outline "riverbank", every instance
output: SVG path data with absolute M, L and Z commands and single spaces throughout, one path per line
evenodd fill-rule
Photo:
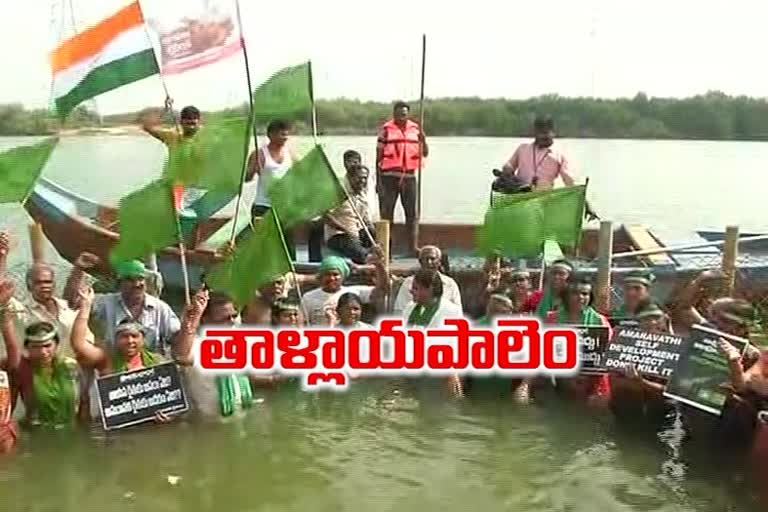
M 732 97 L 719 92 L 710 92 L 688 98 L 653 98 L 641 93 L 632 98 L 605 99 L 597 98 L 568 98 L 552 95 L 526 99 L 438 98 L 426 100 L 425 126 L 428 136 L 523 137 L 528 136 L 533 118 L 539 114 L 549 114 L 555 119 L 558 136 L 566 138 L 600 139 L 747 141 L 768 141 L 768 101 L 764 98 Z M 373 135 L 381 122 L 391 114 L 391 103 L 340 98 L 316 102 L 318 125 L 323 135 Z M 57 131 L 60 123 L 46 110 L 26 110 L 19 105 L 0 105 L 0 135 L 42 135 Z M 106 115 L 102 117 L 80 105 L 66 121 L 66 129 L 99 129 L 120 127 L 137 123 L 143 111 Z M 309 113 L 302 112 L 288 117 L 295 123 L 298 134 L 310 134 Z M 244 105 L 222 112 L 205 112 L 204 117 L 216 114 L 245 114 L 248 106 Z M 260 118 L 257 111 L 257 126 L 264 127 L 270 120 Z M 418 102 L 412 102 L 412 115 L 418 116 Z

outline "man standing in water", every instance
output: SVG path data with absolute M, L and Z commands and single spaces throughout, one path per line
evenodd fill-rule
M 403 208 L 409 240 L 409 250 L 415 257 L 418 253 L 414 229 L 416 220 L 417 188 L 416 173 L 423 158 L 428 156 L 429 151 L 422 128 L 415 122 L 408 119 L 410 108 L 407 103 L 398 100 L 393 107 L 393 117 L 382 125 L 378 133 L 376 162 L 377 176 L 376 190 L 379 198 L 381 220 L 393 221 L 396 202 L 399 196 Z

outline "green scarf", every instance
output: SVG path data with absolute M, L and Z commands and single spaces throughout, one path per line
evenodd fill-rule
M 536 316 L 543 320 L 549 312 L 559 308 L 560 301 L 559 297 L 552 291 L 551 287 L 547 287 L 544 292 L 536 310 Z
M 226 417 L 232 415 L 235 410 L 235 384 L 239 387 L 241 398 L 241 403 L 243 408 L 250 408 L 253 401 L 253 396 L 249 380 L 247 376 L 241 374 L 239 375 L 221 375 L 216 377 L 216 383 L 218 394 L 221 414 Z
M 418 326 L 427 327 L 439 308 L 441 300 L 437 299 L 427 306 L 416 304 L 409 316 L 407 324 L 409 326 Z
M 143 348 L 140 354 L 143 366 L 146 368 L 162 363 L 164 359 L 161 355 L 151 352 L 147 349 Z M 112 371 L 115 373 L 119 373 L 128 370 L 127 362 L 121 353 L 115 351 L 112 361 Z
M 590 326 L 598 326 L 603 325 L 602 319 L 598 312 L 592 306 L 584 307 L 581 312 L 580 319 L 577 325 Z M 569 316 L 565 307 L 559 305 L 557 319 L 558 324 L 564 325 L 569 323 Z
M 56 356 L 52 363 L 52 370 L 49 374 L 40 367 L 33 369 L 33 389 L 35 404 L 36 419 L 45 425 L 65 425 L 74 423 L 76 409 L 75 405 L 76 395 L 75 389 L 76 379 L 75 375 L 76 369 Z

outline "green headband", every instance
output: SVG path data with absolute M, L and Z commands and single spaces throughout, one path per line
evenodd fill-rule
M 570 265 L 566 263 L 562 262 L 556 262 L 552 264 L 548 267 L 552 270 L 564 270 L 568 272 L 573 272 L 573 267 Z
M 115 330 L 115 337 L 127 331 L 135 331 L 144 334 L 145 329 L 143 325 L 137 322 L 127 322 L 118 325 Z
M 47 342 L 51 340 L 57 336 L 57 330 L 55 329 L 46 333 L 35 335 L 25 336 L 25 344 L 42 344 Z
M 740 325 L 745 326 L 750 324 L 751 320 L 730 312 L 721 311 L 717 314 Z
M 495 293 L 490 295 L 490 299 L 499 301 L 504 303 L 510 306 L 514 305 L 513 304 L 512 300 L 507 296 L 502 294 Z
M 662 317 L 667 315 L 661 308 L 654 304 L 646 307 L 640 310 L 635 316 L 635 318 L 640 319 L 644 318 L 661 316 Z
M 530 278 L 530 274 L 528 271 L 522 270 L 515 270 L 517 271 L 513 271 L 510 275 L 511 278 L 523 278 L 527 279 Z

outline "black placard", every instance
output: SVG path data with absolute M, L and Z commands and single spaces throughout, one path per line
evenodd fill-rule
M 617 328 L 622 328 L 626 327 L 630 328 L 634 328 L 639 326 L 639 321 L 634 318 L 630 317 L 612 317 L 608 319 L 612 327 Z
M 188 411 L 188 403 L 178 367 L 172 362 L 137 370 L 104 376 L 97 379 L 97 386 L 103 426 L 107 430 L 120 429 L 153 420 L 157 412 L 168 414 L 178 414 Z
M 578 326 L 574 327 L 578 334 L 582 351 L 582 357 L 581 373 L 587 375 L 600 375 L 606 373 L 603 362 L 604 353 L 607 348 L 609 339 L 609 326 Z
M 727 387 L 730 382 L 730 373 L 727 359 L 720 351 L 718 345 L 720 337 L 727 340 L 743 354 L 748 344 L 748 340 L 723 333 L 714 329 L 696 325 L 687 339 L 679 361 L 667 385 L 664 395 L 678 401 L 698 408 L 716 415 L 720 415 L 728 393 Z
M 639 329 L 623 327 L 619 330 L 609 344 L 604 356 L 604 365 L 607 371 L 619 371 L 632 363 L 640 374 L 646 377 L 657 377 L 665 380 L 669 379 L 678 363 L 681 351 L 684 345 L 684 339 L 679 336 L 668 334 L 647 332 Z

